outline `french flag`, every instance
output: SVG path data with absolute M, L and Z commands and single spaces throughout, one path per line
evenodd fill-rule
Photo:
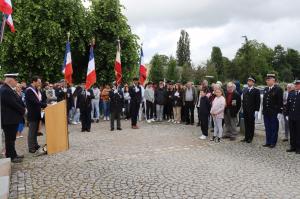
M 146 66 L 144 62 L 144 58 L 143 49 L 141 48 L 140 62 L 139 75 L 139 80 L 142 86 L 143 85 L 144 85 L 145 80 L 146 82 L 147 76 L 147 70 Z
M 63 69 L 62 71 L 64 75 L 65 79 L 67 83 L 72 84 L 72 77 L 73 71 L 72 64 L 71 51 L 70 42 L 68 41 L 66 45 L 66 50 L 64 60 Z
M 11 0 L 0 0 L 0 11 L 7 15 L 11 15 L 13 11 L 12 6 Z
M 121 59 L 121 51 L 120 42 L 118 39 L 118 43 L 116 56 L 115 65 L 115 70 L 114 68 L 115 72 L 116 84 L 119 85 L 121 84 L 122 80 L 122 74 Z
M 10 28 L 11 32 L 13 32 L 14 34 L 15 30 L 15 29 L 13 21 L 12 15 L 6 15 L 6 22 L 7 24 Z
M 86 89 L 90 89 L 93 84 L 96 83 L 96 78 L 95 63 L 93 47 L 93 45 L 91 45 L 89 59 L 87 75 L 86 80 Z

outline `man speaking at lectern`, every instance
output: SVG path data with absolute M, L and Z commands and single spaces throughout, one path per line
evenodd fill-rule
M 41 87 L 41 79 L 36 76 L 32 78 L 32 82 L 30 86 L 31 87 L 28 87 L 25 94 L 25 98 L 28 114 L 27 113 L 27 118 L 29 123 L 28 144 L 29 152 L 31 153 L 35 153 L 40 147 L 37 140 L 39 126 L 41 118 L 41 110 L 42 108 L 46 108 L 47 104 L 42 102 L 42 96 L 40 91 L 39 90 Z

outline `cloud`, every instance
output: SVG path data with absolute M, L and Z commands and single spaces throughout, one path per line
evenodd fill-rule
M 300 42 L 298 39 L 300 32 L 300 13 L 298 10 L 300 6 L 300 1 L 292 0 L 279 1 L 277 0 L 267 0 L 263 1 L 259 0 L 190 0 L 153 0 L 149 1 L 137 0 L 120 0 L 125 7 L 124 13 L 133 29 L 133 32 L 139 36 L 144 44 L 144 52 L 146 57 L 146 61 L 150 61 L 151 57 L 156 53 L 168 55 L 176 55 L 176 47 L 180 34 L 180 30 L 184 29 L 189 33 L 191 40 L 191 56 L 194 63 L 199 64 L 209 58 L 212 46 L 219 46 L 226 57 L 233 58 L 237 50 L 243 41 L 242 35 L 246 35 L 251 39 L 255 39 L 266 44 L 272 48 L 277 44 L 281 44 L 286 47 L 300 49 Z

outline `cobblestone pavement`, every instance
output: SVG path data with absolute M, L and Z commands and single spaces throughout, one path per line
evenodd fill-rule
M 288 148 L 288 143 L 279 142 L 278 146 L 274 149 L 260 147 L 265 139 L 262 135 L 256 136 L 253 144 L 245 144 L 238 141 L 223 141 L 219 144 L 208 141 L 198 140 L 200 128 L 195 126 L 176 125 L 167 123 L 151 124 L 140 123 L 141 129 L 132 131 L 129 127 L 129 121 L 122 121 L 123 131 L 109 131 L 109 122 L 102 121 L 98 124 L 93 124 L 91 133 L 80 133 L 80 126 L 70 126 L 70 150 L 55 155 L 34 157 L 27 153 L 26 149 L 25 138 L 17 140 L 18 152 L 26 154 L 23 164 L 13 164 L 10 198 L 151 198 L 213 198 L 217 199 L 228 198 L 248 198 L 293 199 L 300 198 L 300 156 L 295 154 L 289 154 L 284 151 Z M 44 143 L 44 137 L 40 138 L 40 144 Z

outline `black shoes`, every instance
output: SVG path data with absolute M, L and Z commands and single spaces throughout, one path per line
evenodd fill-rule
M 43 133 L 42 132 L 38 132 L 37 136 L 43 136 Z
M 287 152 L 296 152 L 296 149 L 291 148 L 287 150 L 285 151 Z
M 99 119 L 98 120 L 97 118 L 96 123 L 99 123 Z
M 270 147 L 270 145 L 268 144 L 265 144 L 261 146 L 265 147 Z
M 111 128 L 111 131 L 114 131 L 114 128 Z
M 16 163 L 20 163 L 24 160 L 21 158 L 16 157 L 12 159 L 11 162 Z
M 244 139 L 239 142 L 248 142 L 246 141 L 248 140 Z
M 117 130 L 121 131 L 123 129 L 121 128 L 117 128 Z

